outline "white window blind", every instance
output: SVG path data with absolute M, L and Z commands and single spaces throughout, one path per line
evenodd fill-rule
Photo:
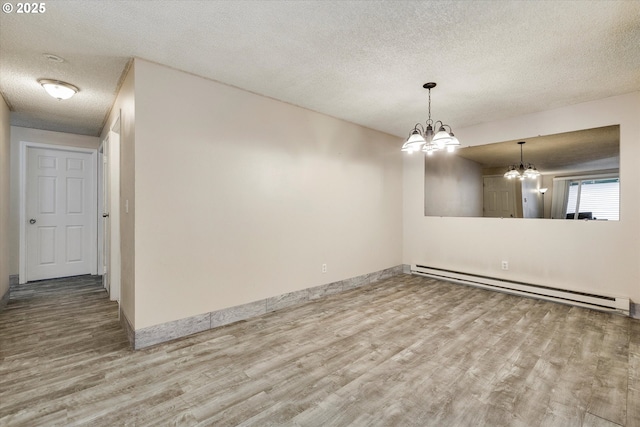
M 568 219 L 582 219 L 619 220 L 619 178 L 606 178 L 604 179 L 596 179 L 574 180 L 570 182 L 567 200 L 567 209 L 566 213 Z M 577 216 L 574 214 L 578 212 Z

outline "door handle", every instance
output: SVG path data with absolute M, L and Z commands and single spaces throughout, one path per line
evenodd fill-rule
M 35 224 L 36 222 L 36 220 L 34 219 L 30 219 L 29 222 L 31 224 Z
M 109 213 L 104 213 L 103 212 L 102 217 L 105 218 L 109 217 Z

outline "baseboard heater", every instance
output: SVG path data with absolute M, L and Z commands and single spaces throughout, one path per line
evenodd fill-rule
M 626 298 L 559 289 L 551 287 L 501 279 L 420 265 L 412 265 L 410 273 L 492 290 L 551 301 L 625 315 L 629 317 L 630 300 Z

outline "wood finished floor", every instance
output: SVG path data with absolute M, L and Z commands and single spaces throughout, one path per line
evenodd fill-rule
M 0 425 L 21 426 L 85 425 L 98 426 L 148 426 L 171 425 L 259 426 L 278 425 L 325 426 L 640 426 L 640 320 L 477 289 L 404 274 L 376 284 L 136 352 L 130 350 L 117 318 L 117 310 L 95 278 L 85 277 L 36 283 L 15 287 L 7 307 L 0 315 Z

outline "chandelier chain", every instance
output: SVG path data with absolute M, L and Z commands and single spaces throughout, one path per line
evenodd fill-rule
M 428 89 L 428 119 L 427 124 L 431 123 L 431 89 Z

